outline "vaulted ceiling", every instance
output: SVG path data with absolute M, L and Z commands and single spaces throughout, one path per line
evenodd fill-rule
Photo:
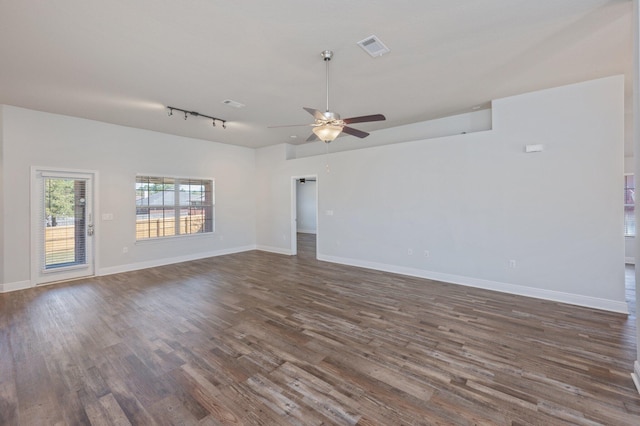
M 302 107 L 325 109 L 325 66 L 319 52 L 328 49 L 334 52 L 331 68 L 331 109 L 344 117 L 384 113 L 387 121 L 354 126 L 367 132 L 467 112 L 496 98 L 622 73 L 630 90 L 632 65 L 632 2 L 628 0 L 326 0 L 319 2 L 297 0 L 243 1 L 221 0 L 172 1 L 168 0 L 0 0 L 0 103 L 247 147 L 259 147 L 281 143 L 305 143 L 310 127 L 267 128 L 271 125 L 312 123 L 312 118 Z M 374 34 L 391 49 L 385 56 L 372 58 L 356 43 Z M 210 120 L 166 114 L 168 105 L 228 120 L 227 128 L 213 127 Z M 222 103 L 228 98 L 247 106 L 238 110 Z

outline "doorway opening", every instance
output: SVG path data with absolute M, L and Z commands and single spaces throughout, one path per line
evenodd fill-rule
M 316 175 L 300 176 L 292 177 L 292 181 L 291 200 L 292 198 L 291 213 L 292 220 L 291 227 L 291 255 L 298 255 L 298 246 L 303 247 L 308 247 L 311 242 L 315 248 L 313 255 L 316 259 L 319 239 L 318 218 L 318 179 Z

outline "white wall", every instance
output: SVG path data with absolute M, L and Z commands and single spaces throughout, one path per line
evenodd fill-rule
M 303 184 L 298 181 L 296 185 L 297 196 L 296 197 L 297 203 L 296 207 L 297 215 L 297 232 L 304 233 L 316 234 L 317 207 L 316 196 L 316 182 L 308 180 Z
M 98 274 L 117 272 L 247 249 L 255 248 L 255 150 L 75 118 L 7 106 L 2 109 L 3 128 L 2 135 L 4 154 L 1 162 L 5 180 L 0 193 L 5 204 L 3 242 L 11 247 L 2 258 L 4 266 L 3 289 L 30 285 L 29 190 L 31 166 L 92 170 L 97 171 L 99 178 L 97 219 L 104 213 L 113 213 L 113 221 L 96 220 L 97 256 Z M 135 177 L 137 173 L 184 177 L 209 177 L 215 179 L 215 222 L 216 232 L 212 234 L 135 243 Z M 123 253 L 123 247 L 128 247 L 128 253 Z
M 635 264 L 636 250 L 635 237 L 625 237 L 625 263 L 630 264 Z
M 624 295 L 624 256 L 622 191 L 624 122 L 622 75 L 493 101 L 493 130 L 383 146 L 287 161 L 287 146 L 259 149 L 256 162 L 261 183 L 257 227 L 258 247 L 285 253 L 290 250 L 290 176 L 317 174 L 319 189 L 319 223 L 318 258 L 326 260 L 368 267 L 623 312 L 627 311 Z M 544 144 L 544 152 L 525 155 L 524 146 L 530 144 Z
M 258 249 L 285 254 L 291 254 L 291 180 L 293 175 L 288 172 L 289 168 L 286 160 L 290 145 L 277 145 L 260 149 L 256 153 L 256 171 L 258 178 L 256 182 L 256 207 L 257 211 L 256 228 L 256 239 Z M 297 174 L 303 176 L 308 174 Z

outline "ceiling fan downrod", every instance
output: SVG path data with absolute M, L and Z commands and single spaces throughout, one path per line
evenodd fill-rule
M 329 50 L 324 50 L 326 51 L 321 52 L 321 55 L 326 64 L 326 112 L 329 112 L 329 62 L 333 56 L 333 52 Z

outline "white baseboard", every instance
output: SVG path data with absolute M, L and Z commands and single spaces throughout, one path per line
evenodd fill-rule
M 3 293 L 15 291 L 27 289 L 33 287 L 33 285 L 30 280 L 25 280 L 23 281 L 19 281 L 17 282 L 0 284 L 0 293 Z
M 640 394 L 640 364 L 637 359 L 634 363 L 634 371 L 631 375 L 637 390 Z
M 286 249 L 277 247 L 258 245 L 255 249 L 262 251 L 274 253 L 279 254 L 287 255 L 291 256 L 292 255 L 292 251 L 290 249 Z
M 220 250 L 208 252 L 204 252 L 188 255 L 170 258 L 155 259 L 150 261 L 140 262 L 111 267 L 101 268 L 96 275 L 101 276 L 133 271 L 189 261 L 218 256 L 248 251 L 257 249 L 252 245 L 250 246 L 246 246 Z
M 438 281 L 512 294 L 564 303 L 619 313 L 629 314 L 627 303 L 581 295 L 523 286 L 500 282 L 469 277 L 423 270 L 419 269 L 339 257 L 318 255 L 318 260 L 365 268 Z

